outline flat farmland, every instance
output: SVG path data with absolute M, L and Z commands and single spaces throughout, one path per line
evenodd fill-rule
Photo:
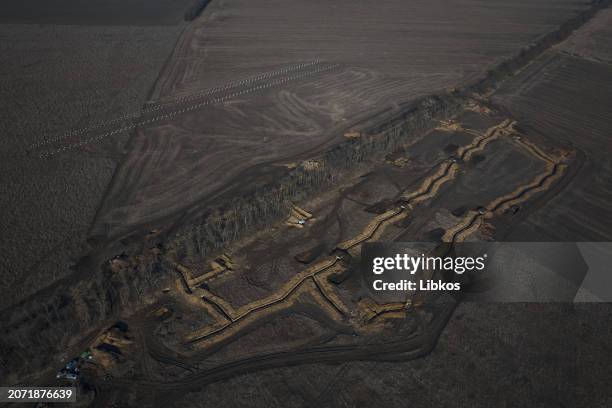
M 575 170 L 565 189 L 552 200 L 529 216 L 513 233 L 509 238 L 527 240 L 590 241 L 609 241 L 612 237 L 612 218 L 609 210 L 612 199 L 612 161 L 610 157 L 612 124 L 610 112 L 612 107 L 612 74 L 610 70 L 611 57 L 610 50 L 612 14 L 609 10 L 604 10 L 568 41 L 546 55 L 532 67 L 505 84 L 493 99 L 520 119 L 529 133 L 544 138 L 570 144 L 580 152 L 580 164 Z
M 174 25 L 179 23 L 183 20 L 184 12 L 191 4 L 193 0 L 158 0 L 154 1 L 140 0 L 97 0 L 85 2 L 77 0 L 39 0 L 29 1 L 7 0 L 0 11 L 0 23 L 39 24 L 86 25 L 108 25 L 112 26 L 123 25 Z
M 610 47 L 610 41 L 612 38 L 612 27 L 610 24 L 612 21 L 612 10 L 608 9 L 602 11 L 596 16 L 585 26 L 574 35 L 569 38 L 560 48 L 565 52 L 573 55 L 582 57 L 593 61 L 610 63 L 612 60 L 612 47 Z
M 85 243 L 91 222 L 118 163 L 126 135 L 108 140 L 57 161 L 45 161 L 30 153 L 31 147 L 42 139 L 55 137 L 66 129 L 122 115 L 144 104 L 161 68 L 170 54 L 183 26 L 105 26 L 0 24 L 0 46 L 3 62 L 0 66 L 0 125 L 1 139 L 0 226 L 2 230 L 0 263 L 2 304 L 8 304 L 69 274 L 70 268 L 86 249 Z
M 338 142 L 347 129 L 364 128 L 377 113 L 397 111 L 402 106 L 434 92 L 443 92 L 481 77 L 491 68 L 514 55 L 544 34 L 550 32 L 588 6 L 571 1 L 523 1 L 519 2 L 485 1 L 408 2 L 396 0 L 375 3 L 359 1 L 322 2 L 253 1 L 214 1 L 185 33 L 157 85 L 152 99 L 163 103 L 220 88 L 219 93 L 170 113 L 156 117 L 138 127 L 129 145 L 130 149 L 113 182 L 94 228 L 95 235 L 117 237 L 156 220 L 170 218 L 191 208 L 217 203 L 221 194 L 240 190 L 257 171 L 271 174 L 273 166 L 302 159 L 321 151 Z M 88 143 L 114 136 L 103 133 L 84 136 L 79 143 Z M 69 142 L 53 148 L 75 148 Z

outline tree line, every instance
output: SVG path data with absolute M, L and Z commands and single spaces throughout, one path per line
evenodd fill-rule
M 455 114 L 462 104 L 458 97 L 450 95 L 426 98 L 391 121 L 365 131 L 363 137 L 345 140 L 320 156 L 308 161 L 317 165 L 300 165 L 275 182 L 257 190 L 246 196 L 233 199 L 201 216 L 186 222 L 168 242 L 169 253 L 178 261 L 188 264 L 200 264 L 217 253 L 224 247 L 247 233 L 266 226 L 288 215 L 292 203 L 298 203 L 317 192 L 333 186 L 347 174 L 353 173 L 369 163 L 379 160 L 388 154 L 407 144 L 416 135 L 430 128 L 433 120 L 445 119 Z

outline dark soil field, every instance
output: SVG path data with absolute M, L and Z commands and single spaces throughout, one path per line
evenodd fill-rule
M 610 154 L 612 147 L 612 122 L 610 112 L 612 97 L 612 79 L 610 45 L 612 33 L 609 28 L 612 23 L 612 13 L 607 9 L 563 46 L 550 52 L 539 62 L 514 79 L 507 82 L 494 99 L 522 122 L 528 133 L 571 145 L 582 153 L 582 163 L 562 192 L 531 215 L 507 238 L 516 240 L 607 241 L 612 239 L 612 216 L 609 203 L 612 199 L 612 159 Z
M 121 156 L 125 135 L 98 144 L 75 155 L 67 155 L 56 161 L 45 161 L 29 153 L 33 145 L 42 139 L 55 137 L 68 129 L 106 120 L 140 108 L 147 100 L 151 89 L 182 29 L 182 25 L 166 26 L 123 26 L 0 24 L 0 51 L 4 57 L 0 69 L 0 130 L 2 134 L 0 168 L 2 179 L 0 183 L 0 227 L 3 232 L 0 238 L 1 308 L 22 297 L 48 285 L 71 273 L 71 267 L 87 250 L 86 241 L 91 224 Z
M 558 305 L 487 305 L 466 303 L 459 306 L 440 338 L 435 350 L 427 357 L 410 362 L 395 361 L 381 362 L 355 361 L 335 365 L 321 364 L 308 364 L 258 372 L 209 385 L 202 391 L 189 394 L 173 405 L 177 407 L 188 405 L 205 408 L 220 406 L 230 397 L 236 406 L 341 407 L 350 406 L 405 407 L 407 403 L 418 408 L 456 407 L 527 406 L 546 408 L 565 406 L 606 406 L 612 401 L 609 393 L 597 395 L 589 391 L 595 388 L 605 389 L 609 376 L 607 372 L 607 347 L 603 339 L 610 339 L 609 328 L 602 325 L 592 325 L 593 320 L 604 321 L 610 318 L 609 305 L 577 305 L 569 310 Z M 567 334 L 567 330 L 579 328 L 585 332 L 583 340 Z M 550 340 L 561 338 L 565 341 Z
M 112 26 L 127 25 L 131 26 L 148 25 L 175 25 L 183 21 L 184 13 L 193 2 L 193 0 L 158 0 L 154 1 L 138 0 L 95 0 L 86 2 L 77 0 L 35 0 L 25 1 L 9 0 L 4 2 L 0 14 L 0 23 L 35 24 L 88 25 L 105 25 Z

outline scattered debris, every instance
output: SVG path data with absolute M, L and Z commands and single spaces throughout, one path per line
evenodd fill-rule
M 440 125 L 434 129 L 436 129 L 436 130 L 449 132 L 460 131 L 463 129 L 460 123 L 452 119 L 448 120 L 440 120 Z
M 348 139 L 356 139 L 361 137 L 361 132 L 358 131 L 353 129 L 354 130 L 349 130 L 348 132 L 344 133 L 344 137 Z
M 309 219 L 313 217 L 313 215 L 305 210 L 293 204 L 292 211 L 303 217 L 306 219 Z
M 292 162 L 291 163 L 287 163 L 281 164 L 279 165 L 288 168 L 286 169 L 292 170 L 298 167 L 298 163 Z
M 395 166 L 401 168 L 405 167 L 410 161 L 410 159 L 406 157 L 401 157 L 395 160 L 391 163 Z
M 314 160 L 310 159 L 312 160 L 307 160 L 301 163 L 301 167 L 305 170 L 307 171 L 311 171 L 316 170 L 320 168 L 322 164 L 320 161 Z
M 482 105 L 475 101 L 471 101 L 466 105 L 466 109 L 480 114 L 489 114 L 493 111 L 487 107 Z
M 174 311 L 166 307 L 161 307 L 155 311 L 154 314 L 157 319 L 162 321 L 166 320 L 172 316 L 173 312 Z
M 289 218 L 286 223 L 288 226 L 298 228 L 303 228 L 308 220 L 313 220 L 313 215 L 307 211 L 297 206 L 293 205 L 291 210 L 291 214 Z
M 403 147 L 398 149 L 392 153 L 385 155 L 385 162 L 400 168 L 405 167 L 410 161 L 409 152 Z
M 233 270 L 237 267 L 236 266 L 233 260 L 229 254 L 225 253 L 213 261 L 225 269 Z

